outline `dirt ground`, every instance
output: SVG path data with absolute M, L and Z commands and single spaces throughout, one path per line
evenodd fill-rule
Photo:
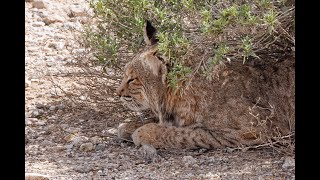
M 87 77 L 80 68 L 74 65 L 75 59 L 75 54 L 80 54 L 85 50 L 78 46 L 71 34 L 76 30 L 81 30 L 81 24 L 86 23 L 88 19 L 84 15 L 89 4 L 84 0 L 77 1 L 73 0 L 35 1 L 25 1 L 25 11 L 26 41 L 25 64 L 26 74 L 25 93 L 26 97 L 25 118 L 25 171 L 27 179 L 35 179 L 40 177 L 47 179 L 195 179 L 295 179 L 295 157 L 281 154 L 271 149 L 254 149 L 245 151 L 213 150 L 208 151 L 204 149 L 192 150 L 158 150 L 160 157 L 151 162 L 145 161 L 142 157 L 138 148 L 131 142 L 121 140 L 117 138 L 117 128 L 120 123 L 137 118 L 144 121 L 151 117 L 147 114 L 135 114 L 123 106 L 113 92 L 120 80 L 109 79 L 105 77 L 100 77 L 101 85 L 105 90 L 103 97 L 95 97 L 106 103 L 93 103 L 88 95 L 77 89 L 84 88 L 77 80 Z

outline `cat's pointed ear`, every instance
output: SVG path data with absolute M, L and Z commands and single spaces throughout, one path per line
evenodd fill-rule
M 144 35 L 143 33 L 145 43 L 148 45 L 153 45 L 157 43 L 158 41 L 158 39 L 156 39 L 156 30 L 152 25 L 150 21 L 146 20 L 145 26 L 144 29 Z

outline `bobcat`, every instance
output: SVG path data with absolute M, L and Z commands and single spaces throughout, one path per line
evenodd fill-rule
M 156 29 L 147 21 L 144 33 L 144 38 L 147 45 L 146 50 L 136 55 L 131 61 L 126 64 L 123 79 L 116 91 L 122 101 L 132 110 L 139 111 L 149 109 L 158 117 L 158 122 L 153 122 L 142 125 L 138 121 L 120 125 L 118 135 L 123 138 L 131 138 L 136 146 L 156 148 L 184 148 L 188 149 L 201 148 L 211 149 L 215 148 L 236 147 L 255 145 L 263 142 L 267 136 L 288 134 L 294 130 L 295 117 L 294 86 L 294 61 L 286 60 L 264 65 L 252 66 L 235 62 L 225 64 L 225 68 L 219 72 L 219 77 L 209 81 L 200 75 L 195 75 L 190 86 L 186 87 L 181 95 L 167 86 L 166 76 L 169 70 L 163 59 L 159 54 L 157 48 Z

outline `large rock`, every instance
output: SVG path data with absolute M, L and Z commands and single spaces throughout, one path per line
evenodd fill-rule
M 36 0 L 38 1 L 33 1 L 32 6 L 33 8 L 42 9 L 47 8 L 47 3 L 41 0 Z

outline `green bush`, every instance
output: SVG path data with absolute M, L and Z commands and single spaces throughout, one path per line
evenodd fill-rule
M 123 63 L 131 59 L 121 57 L 123 51 L 135 53 L 143 46 L 143 31 L 145 20 L 149 20 L 157 30 L 158 45 L 159 51 L 164 58 L 171 67 L 168 74 L 169 86 L 176 87 L 179 81 L 184 81 L 189 73 L 200 73 L 206 76 L 211 76 L 212 68 L 218 64 L 235 61 L 240 61 L 244 63 L 250 61 L 261 60 L 268 61 L 269 58 L 259 58 L 261 57 L 274 55 L 275 53 L 290 54 L 295 44 L 294 31 L 294 16 L 295 6 L 291 1 L 279 0 L 275 1 L 267 0 L 254 0 L 250 1 L 236 0 L 161 0 L 96 0 L 89 3 L 94 12 L 97 22 L 85 28 L 84 36 L 86 44 L 91 50 L 98 64 L 102 64 L 111 68 L 119 67 Z

